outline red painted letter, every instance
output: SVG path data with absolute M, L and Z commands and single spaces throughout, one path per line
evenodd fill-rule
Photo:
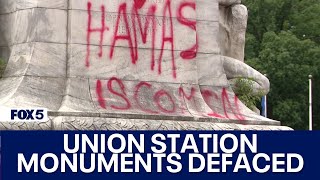
M 190 28 L 197 32 L 196 29 L 196 21 L 193 21 L 188 19 L 183 16 L 182 12 L 185 7 L 190 7 L 196 10 L 196 4 L 193 2 L 185 2 L 181 3 L 178 9 L 177 16 L 178 21 L 182 24 L 189 27 Z M 198 49 L 198 39 L 196 34 L 196 44 L 191 48 L 187 50 L 181 52 L 180 55 L 183 59 L 190 60 L 188 59 L 193 59 L 196 57 Z
M 92 18 L 91 9 L 92 5 L 91 2 L 88 2 L 87 7 L 88 15 L 88 19 L 87 36 L 87 49 L 86 62 L 86 67 L 89 67 L 90 65 L 89 59 L 90 57 L 90 41 L 91 33 L 96 32 L 100 32 L 99 49 L 100 47 L 99 57 L 102 57 L 102 47 L 104 36 L 104 32 L 109 29 L 105 24 L 105 6 L 102 5 L 101 8 L 101 23 L 102 27 L 100 28 L 94 28 L 94 30 L 91 26 L 92 22 Z
M 164 90 L 161 90 L 157 92 L 154 97 L 154 101 L 156 102 L 158 106 L 163 112 L 168 113 L 174 113 L 176 108 L 175 105 L 173 98 L 171 97 L 169 93 Z M 167 96 L 169 100 L 170 102 L 171 100 L 172 105 L 172 109 L 170 110 L 169 108 L 169 110 L 164 108 L 161 104 L 161 97 L 164 97 L 162 96 Z
M 229 98 L 226 88 L 223 88 L 222 93 L 222 98 L 223 106 L 225 114 L 226 117 L 229 118 L 229 115 L 227 111 L 227 105 L 234 115 L 238 120 L 244 120 L 245 118 L 243 117 L 241 111 L 240 113 L 240 109 L 238 105 L 238 101 L 236 95 L 234 99 L 234 100 L 236 108 L 236 109 L 235 111 L 231 104 Z
M 115 30 L 112 45 L 111 43 L 110 58 L 111 60 L 113 57 L 115 45 L 117 40 L 127 40 L 130 49 L 130 53 L 133 65 L 134 63 L 135 65 L 136 61 L 134 53 L 132 40 L 130 30 L 128 21 L 127 16 L 126 7 L 126 3 L 124 3 L 120 5 L 119 8 L 118 16 L 115 28 Z M 118 31 L 120 23 L 121 15 L 123 16 L 124 21 L 126 29 L 126 35 L 118 35 Z
M 146 44 L 147 40 L 147 35 L 150 23 L 150 20 L 152 23 L 151 29 L 152 33 L 152 46 L 151 51 L 152 55 L 151 60 L 151 69 L 154 70 L 155 62 L 155 43 L 156 25 L 155 16 L 156 6 L 154 6 L 154 5 L 149 8 L 146 18 L 147 19 L 143 28 L 142 25 L 140 14 L 139 16 L 137 6 L 136 4 L 134 7 L 133 5 L 132 14 L 133 16 L 132 21 L 134 33 L 135 43 L 135 48 L 134 46 L 135 52 L 135 61 L 139 60 L 138 59 L 138 54 L 137 35 L 137 30 L 135 20 L 136 18 L 138 20 L 138 24 L 143 43 Z
M 98 102 L 100 106 L 104 109 L 106 109 L 106 106 L 103 96 L 102 84 L 100 80 L 97 80 L 96 87 L 96 93 L 98 98 Z
M 112 78 L 108 81 L 108 88 L 111 93 L 120 97 L 126 102 L 126 106 L 122 107 L 120 107 L 112 105 L 111 107 L 115 109 L 122 110 L 126 110 L 130 109 L 131 105 L 130 102 L 126 96 L 125 86 L 124 85 L 122 81 L 121 80 L 114 77 Z M 117 92 L 114 90 L 112 85 L 114 81 L 118 84 L 122 92 L 122 94 Z
M 219 99 L 218 96 L 219 95 L 217 95 L 211 91 L 209 90 L 205 90 L 201 91 L 202 96 L 203 96 L 205 101 L 210 108 L 211 108 L 212 112 L 213 113 L 209 113 L 208 115 L 215 118 L 224 118 L 222 119 L 226 118 L 216 112 L 214 112 L 214 108 L 213 104 L 211 104 L 212 97 L 213 97 L 217 100 Z
M 185 97 L 186 99 L 190 101 L 194 96 L 196 91 L 194 87 L 191 88 L 191 92 L 189 96 L 187 96 L 187 95 L 182 87 L 180 87 L 179 90 L 179 94 L 181 97 Z
M 161 74 L 162 70 L 162 61 L 164 49 L 165 43 L 167 42 L 171 44 L 171 52 L 173 77 L 176 78 L 176 67 L 174 53 L 174 37 L 173 26 L 172 17 L 171 6 L 171 2 L 170 0 L 166 0 L 166 3 L 163 12 L 163 16 L 162 35 L 162 43 L 160 55 L 158 62 L 158 73 Z M 166 34 L 166 28 L 167 24 L 166 21 L 166 17 L 167 11 L 169 12 L 170 30 L 170 36 L 167 37 Z
M 139 93 L 141 88 L 144 86 L 145 86 L 150 89 L 152 86 L 152 85 L 146 82 L 140 82 L 136 87 L 134 97 L 137 104 L 142 110 L 148 113 L 159 113 L 156 111 L 154 111 L 146 108 L 141 105 L 139 99 L 139 94 L 137 93 Z

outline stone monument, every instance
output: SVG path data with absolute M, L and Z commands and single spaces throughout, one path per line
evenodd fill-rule
M 37 107 L 49 108 L 50 121 L 43 123 L 0 123 L 0 129 L 31 130 L 39 129 L 46 130 L 157 130 L 268 130 L 286 130 L 291 128 L 280 126 L 279 122 L 262 117 L 247 108 L 235 95 L 230 85 L 235 78 L 249 78 L 254 80 L 254 88 L 267 94 L 269 90 L 269 82 L 267 78 L 244 63 L 244 52 L 247 10 L 238 0 L 39 0 L 0 0 L 0 56 L 8 61 L 4 76 L 0 82 L 0 105 L 6 107 L 24 108 Z

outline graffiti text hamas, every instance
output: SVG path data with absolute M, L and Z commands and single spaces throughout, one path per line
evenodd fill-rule
M 89 0 L 87 4 L 87 34 L 86 39 L 87 43 L 85 65 L 89 68 L 92 62 L 90 58 L 94 55 L 91 51 L 93 36 L 98 37 L 98 42 L 99 49 L 97 54 L 99 58 L 103 57 L 104 53 L 106 53 L 109 59 L 113 60 L 117 52 L 117 47 L 121 47 L 125 46 L 130 55 L 128 58 L 134 66 L 139 59 L 139 49 L 150 49 L 152 55 L 146 60 L 150 61 L 150 70 L 155 71 L 160 75 L 162 72 L 162 63 L 165 59 L 164 55 L 167 50 L 170 58 L 173 79 L 177 77 L 176 66 L 177 57 L 175 57 L 174 52 L 177 51 L 175 44 L 179 43 L 174 34 L 175 29 L 177 26 L 181 29 L 188 30 L 194 33 L 194 36 L 190 34 L 184 38 L 192 39 L 188 41 L 193 41 L 190 47 L 184 47 L 181 49 L 180 58 L 184 60 L 192 60 L 196 58 L 198 47 L 198 42 L 196 36 L 196 21 L 186 17 L 185 16 L 184 12 L 187 11 L 195 14 L 196 9 L 196 5 L 194 1 L 190 1 L 186 2 L 182 1 L 173 7 L 171 0 L 166 0 L 160 5 L 154 3 L 150 3 L 147 5 L 146 1 L 140 0 L 120 3 L 116 12 L 108 13 L 108 7 L 102 4 L 100 8 L 99 12 L 93 11 L 93 4 Z M 109 47 L 108 53 L 103 50 L 103 45 L 106 45 L 106 40 Z M 111 39 L 106 39 L 107 32 Z

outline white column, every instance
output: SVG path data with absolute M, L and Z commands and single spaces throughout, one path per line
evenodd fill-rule
M 309 75 L 309 130 L 312 131 L 313 120 L 312 117 L 313 119 L 312 114 L 312 75 Z
M 267 93 L 264 98 L 266 100 L 264 101 L 265 113 L 264 115 L 267 119 L 267 111 L 268 113 L 267 108 L 268 110 L 267 105 Z M 263 75 L 267 77 L 267 74 L 265 74 Z

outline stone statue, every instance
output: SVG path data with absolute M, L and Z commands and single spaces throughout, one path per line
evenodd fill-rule
M 222 130 L 237 129 L 246 130 L 259 129 L 270 130 L 291 129 L 280 126 L 279 122 L 262 117 L 247 108 L 235 95 L 230 85 L 233 80 L 240 77 L 254 79 L 256 89 L 268 94 L 269 82 L 267 78 L 244 63 L 244 52 L 247 11 L 239 0 L 54 0 L 1 0 L 0 5 L 0 55 L 8 61 L 4 76 L 0 83 L 0 106 L 21 108 L 40 107 L 48 108 L 50 121 L 43 123 L 0 123 L 0 129 L 91 129 L 115 130 L 124 129 L 163 129 L 182 130 L 191 129 Z
M 220 33 L 219 31 L 221 53 L 225 58 L 224 68 L 226 72 L 230 84 L 234 84 L 236 82 L 236 78 L 246 78 L 249 80 L 253 79 L 253 93 L 265 95 L 269 92 L 269 87 L 270 85 L 268 79 L 250 67 L 245 64 L 239 62 L 234 60 L 238 60 L 244 62 L 245 35 L 246 33 L 248 14 L 247 8 L 238 1 L 220 1 L 221 6 L 219 7 L 220 13 Z

